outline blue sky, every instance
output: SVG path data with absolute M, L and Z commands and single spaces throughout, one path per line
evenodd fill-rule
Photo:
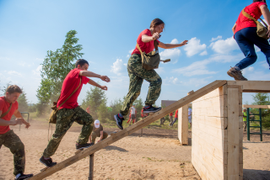
M 218 80 L 233 80 L 226 73 L 229 68 L 234 65 L 244 57 L 233 38 L 231 29 L 243 7 L 251 4 L 253 0 L 228 0 L 224 1 L 204 0 L 191 0 L 187 1 L 171 0 L 166 1 L 152 0 L 147 1 L 139 0 L 135 1 L 119 0 L 101 0 L 97 1 L 87 0 L 72 1 L 68 0 L 42 0 L 38 1 L 30 0 L 0 0 L 0 83 L 1 87 L 9 83 L 23 87 L 29 103 L 37 103 L 36 91 L 40 83 L 40 65 L 45 57 L 48 50 L 54 51 L 63 45 L 66 33 L 70 30 L 76 30 L 79 41 L 83 48 L 84 58 L 90 62 L 89 70 L 100 74 L 109 76 L 112 80 L 109 84 L 93 78 L 101 84 L 108 86 L 107 96 L 109 105 L 111 101 L 124 97 L 128 91 L 129 80 L 126 67 L 131 52 L 135 47 L 137 38 L 140 32 L 149 27 L 152 20 L 157 17 L 165 21 L 165 29 L 160 39 L 162 43 L 174 43 L 189 40 L 188 46 L 168 50 L 160 49 L 161 58 L 172 58 L 171 63 L 161 64 L 157 71 L 163 79 L 161 95 L 156 104 L 160 105 L 161 100 L 178 100 L 185 96 L 191 89 L 195 91 L 213 81 Z M 270 71 L 263 54 L 258 50 L 258 59 L 256 63 L 244 70 L 244 76 L 250 80 L 270 80 Z M 140 97 L 145 100 L 149 84 L 144 82 Z M 79 97 L 79 104 L 83 100 L 90 85 L 85 85 Z M 251 94 L 245 94 L 242 101 L 252 103 Z

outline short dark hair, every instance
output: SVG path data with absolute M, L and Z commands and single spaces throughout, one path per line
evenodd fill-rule
M 261 2 L 263 0 L 253 0 L 253 2 Z
M 78 66 L 78 65 L 83 66 L 84 64 L 88 64 L 89 65 L 88 61 L 87 61 L 84 59 L 78 59 L 75 64 L 76 69 Z
M 150 29 L 152 26 L 154 28 L 159 25 L 162 24 L 164 24 L 165 26 L 165 24 L 161 19 L 157 18 L 153 20 L 152 21 L 150 25 Z
M 6 89 L 6 93 L 7 92 L 10 94 L 17 92 L 18 93 L 22 93 L 22 92 L 21 88 L 16 85 L 12 85 L 8 86 L 8 88 Z

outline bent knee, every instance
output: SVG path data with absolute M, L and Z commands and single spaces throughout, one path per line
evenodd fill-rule
M 248 58 L 252 61 L 255 62 L 257 59 L 257 55 L 255 54 L 248 54 L 247 57 Z

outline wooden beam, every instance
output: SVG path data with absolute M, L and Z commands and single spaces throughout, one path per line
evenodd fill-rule
M 242 134 L 243 134 L 242 128 L 240 125 L 242 121 L 242 111 L 241 113 L 242 105 L 242 91 L 241 86 L 236 87 L 232 87 L 228 86 L 227 103 L 228 105 L 227 110 L 228 108 L 227 114 L 228 112 L 228 126 L 227 128 L 228 132 L 227 137 L 224 137 L 227 142 L 227 144 L 228 152 L 224 152 L 224 156 L 228 156 L 228 161 L 225 168 L 226 169 L 225 174 L 228 178 L 229 179 L 241 179 L 243 175 L 243 168 L 242 164 L 243 150 L 242 144 L 243 142 L 243 138 Z
M 178 138 L 180 142 L 180 144 L 184 145 L 188 145 L 188 104 L 186 104 L 186 105 L 178 109 Z
M 129 135 L 142 128 L 163 117 L 171 112 L 176 110 L 185 105 L 206 94 L 219 87 L 222 86 L 228 82 L 225 80 L 218 80 L 211 83 L 191 94 L 185 97 L 165 108 L 151 115 L 140 121 L 129 127 L 128 127 L 123 130 L 118 132 L 114 135 L 109 137 L 102 141 L 92 146 L 73 156 L 40 173 L 32 177 L 31 180 L 39 180 L 49 176 L 54 173 L 80 160 L 111 144 Z
M 243 105 L 243 108 L 259 108 L 266 109 L 270 109 L 270 105 Z
M 227 84 L 230 85 L 239 85 L 243 86 L 242 91 L 245 92 L 252 92 L 269 93 L 270 91 L 270 81 L 227 81 Z

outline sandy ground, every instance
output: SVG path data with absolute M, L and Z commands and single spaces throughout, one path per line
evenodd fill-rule
M 144 129 L 144 136 L 139 138 L 140 131 L 120 140 L 101 150 L 95 153 L 94 158 L 94 179 L 156 179 L 160 180 L 171 179 L 190 179 L 195 180 L 200 178 L 191 164 L 191 146 L 181 146 L 177 138 L 177 131 L 165 130 Z M 244 179 L 270 179 L 270 133 L 265 135 L 263 143 L 259 142 L 259 138 L 252 137 L 251 141 L 247 141 L 244 135 L 243 153 L 244 151 Z M 27 131 L 23 126 L 19 132 L 19 127 L 13 127 L 14 131 L 21 139 L 25 145 L 26 149 L 26 168 L 25 173 L 39 173 L 41 169 L 45 167 L 39 160 L 48 142 L 48 125 L 38 121 L 32 121 L 31 126 Z M 78 162 L 46 178 L 47 180 L 72 179 L 88 179 L 89 167 L 89 157 Z M 75 151 L 75 143 L 79 133 L 80 127 L 75 126 L 70 129 L 63 139 L 55 155 L 52 157 L 55 162 L 60 162 L 74 155 Z M 13 157 L 10 151 L 5 147 L 0 148 L 0 180 L 14 179 L 13 172 Z M 110 133 L 114 129 L 106 129 Z

